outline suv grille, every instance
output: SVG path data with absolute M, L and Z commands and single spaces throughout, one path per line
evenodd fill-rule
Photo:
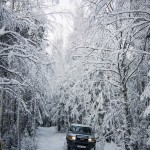
M 76 141 L 85 142 L 86 141 L 87 143 L 88 139 L 88 136 L 77 135 L 76 137 Z

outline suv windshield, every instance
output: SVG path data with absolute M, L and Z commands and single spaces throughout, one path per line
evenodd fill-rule
M 90 127 L 76 126 L 71 126 L 70 129 L 70 131 L 81 133 L 87 134 L 91 134 L 92 133 L 92 129 Z

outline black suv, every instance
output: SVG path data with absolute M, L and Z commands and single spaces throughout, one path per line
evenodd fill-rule
M 71 124 L 71 125 L 66 136 L 67 144 L 67 146 L 68 150 L 75 150 L 80 149 L 93 150 L 91 149 L 95 150 L 96 145 L 96 141 L 94 133 L 92 130 L 93 129 L 89 126 L 84 125 L 80 124 Z

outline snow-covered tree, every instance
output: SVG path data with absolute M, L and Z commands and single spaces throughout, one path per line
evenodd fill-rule
M 25 131 L 31 136 L 35 135 L 36 124 L 42 124 L 43 118 L 48 116 L 49 106 L 49 102 L 51 98 L 51 67 L 51 63 L 47 52 L 46 51 L 46 45 L 45 36 L 46 28 L 48 25 L 46 19 L 44 15 L 43 7 L 39 5 L 39 1 L 34 1 L 34 3 L 29 3 L 29 1 L 8 1 L 3 2 L 0 8 L 0 48 L 1 46 L 0 55 L 0 109 L 0 141 L 2 141 L 4 148 L 9 149 L 17 148 L 20 149 L 21 145 L 20 143 Z M 10 6 L 11 2 L 15 3 L 12 10 Z

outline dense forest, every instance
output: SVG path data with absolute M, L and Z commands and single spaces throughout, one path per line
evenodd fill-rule
M 83 0 L 75 9 L 74 13 L 61 11 L 56 13 L 55 6 L 59 4 L 59 0 L 49 0 L 49 7 L 48 0 L 0 0 L 0 150 L 22 150 L 36 150 L 36 144 L 34 138 L 36 135 L 36 128 L 39 126 L 49 126 L 53 125 L 58 126 L 58 130 L 65 131 L 68 126 L 72 123 L 80 123 L 89 125 L 94 127 L 98 135 L 100 140 L 99 144 L 104 145 L 105 140 L 112 141 L 123 150 L 146 150 L 150 149 L 150 0 Z M 72 32 L 67 36 L 67 43 L 64 42 L 63 36 L 60 36 L 49 42 L 48 36 L 59 26 L 55 24 L 56 14 L 71 19 L 73 22 Z M 46 14 L 45 9 L 48 7 L 50 13 Z M 50 56 L 47 49 L 51 51 Z
M 44 5 L 43 1 L 14 0 L 1 0 L 0 15 L 0 144 L 5 149 L 11 150 L 21 149 L 21 144 L 22 140 L 27 143 L 26 147 L 30 146 L 31 149 L 33 149 L 31 144 L 32 140 L 28 139 L 28 141 L 26 141 L 26 137 L 30 136 L 31 137 L 35 137 L 35 130 L 38 125 L 42 123 L 42 119 L 49 117 L 48 111 L 49 109 L 47 104 L 50 103 L 51 97 L 51 76 L 53 72 L 51 67 L 52 63 L 46 50 L 47 42 L 46 38 L 47 30 L 52 30 L 53 25 L 47 22 L 47 18 L 45 17 L 43 9 Z

